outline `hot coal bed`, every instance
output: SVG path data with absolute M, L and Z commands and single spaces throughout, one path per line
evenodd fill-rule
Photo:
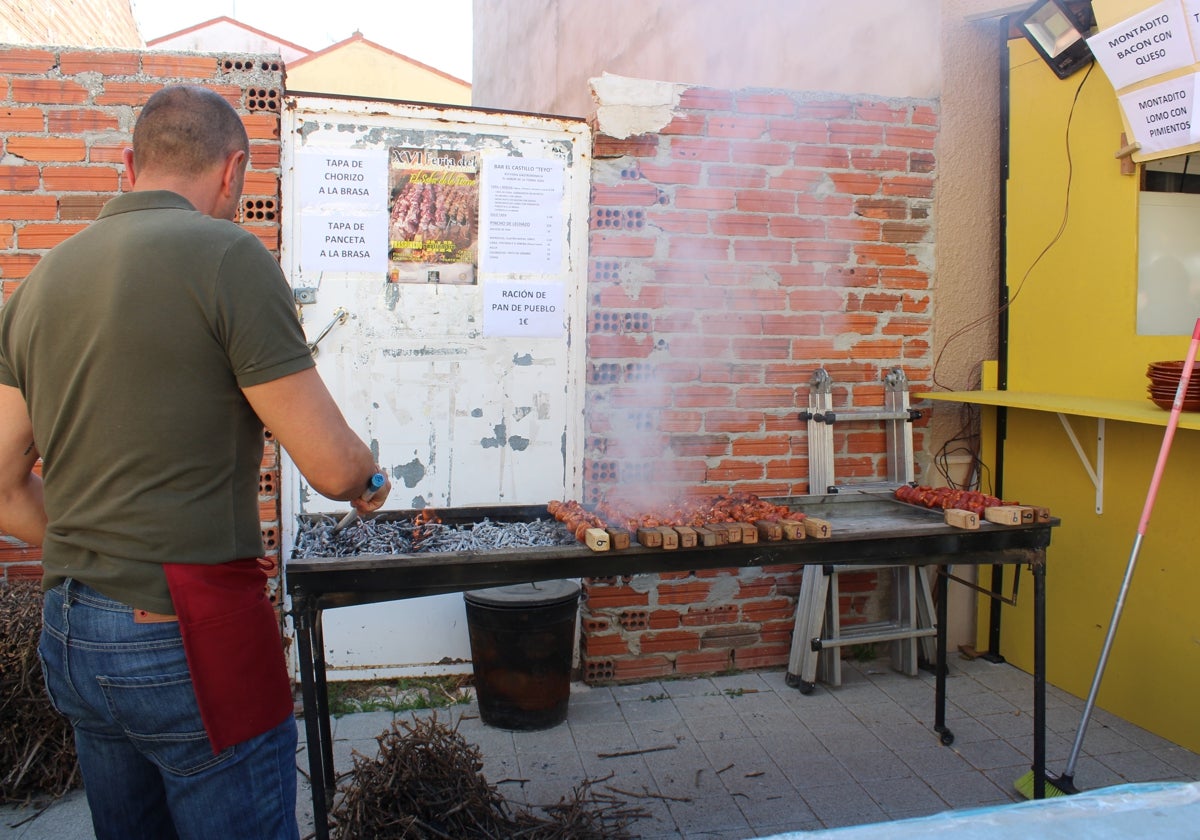
M 429 524 L 430 512 L 414 511 L 391 512 L 345 529 L 352 553 L 330 557 L 291 557 L 284 568 L 297 640 L 317 837 L 327 837 L 327 807 L 335 785 L 321 613 L 326 609 L 563 578 L 588 578 L 791 564 L 820 567 L 891 564 L 937 567 L 943 578 L 936 597 L 935 732 L 946 745 L 954 740 L 945 723 L 946 691 L 946 590 L 952 565 L 1027 566 L 1033 576 L 1034 698 L 1033 745 L 1035 798 L 1043 795 L 1045 756 L 1045 555 L 1056 519 L 1005 526 L 983 521 L 974 531 L 953 527 L 938 512 L 870 494 L 833 494 L 771 500 L 794 511 L 832 523 L 832 532 L 826 539 L 785 539 L 668 549 L 631 542 L 628 548 L 592 551 L 558 522 L 550 522 L 546 506 L 498 506 L 436 511 L 441 526 L 405 554 L 403 532 L 419 522 Z M 492 532 L 520 533 L 521 528 L 492 529 L 498 524 L 528 527 L 549 543 L 486 546 L 473 542 Z M 301 526 L 316 545 L 332 524 L 327 517 L 314 517 Z M 431 536 L 430 549 L 442 540 L 466 539 L 466 546 L 437 551 L 419 548 Z M 400 536 L 381 534 L 393 521 L 401 531 Z M 396 553 L 364 553 L 369 549 Z

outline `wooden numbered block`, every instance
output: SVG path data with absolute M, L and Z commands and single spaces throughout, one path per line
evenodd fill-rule
M 585 543 L 587 547 L 594 551 L 600 552 L 609 550 L 611 545 L 610 536 L 606 530 L 599 528 L 588 528 L 585 532 Z
M 732 544 L 742 542 L 742 530 L 739 523 L 715 523 L 712 527 L 720 528 L 722 532 L 726 535 L 726 542 Z
M 777 521 L 759 520 L 754 523 L 756 528 L 758 537 L 764 541 L 778 541 L 783 539 L 783 532 L 781 523 Z
M 688 548 L 695 547 L 698 543 L 698 536 L 695 529 L 687 526 L 674 526 L 674 529 L 678 535 L 679 545 L 680 548 Z
M 661 526 L 657 529 L 662 535 L 661 546 L 664 550 L 673 550 L 678 548 L 680 544 L 679 534 L 675 529 L 669 526 Z
M 606 530 L 609 535 L 611 548 L 614 550 L 626 549 L 630 546 L 631 536 L 630 531 L 619 528 L 610 528 Z
M 961 529 L 974 530 L 979 529 L 979 518 L 977 514 L 972 511 L 951 508 L 945 510 L 944 520 L 947 524 Z
M 999 506 L 988 507 L 984 509 L 984 517 L 986 521 L 1004 525 L 1021 525 L 1025 509 L 1019 506 L 1011 505 Z
M 707 547 L 715 546 L 719 544 L 720 535 L 717 532 L 706 527 L 698 527 L 693 529 L 696 534 L 699 545 Z
M 741 531 L 742 542 L 747 544 L 758 543 L 758 530 L 753 523 L 739 523 Z
M 1050 522 L 1051 516 L 1049 509 L 1047 507 L 1037 506 L 1029 506 L 1034 513 L 1034 522 L 1045 524 Z
M 662 546 L 662 533 L 656 528 L 639 528 L 636 533 L 637 542 L 646 548 L 657 548 Z
M 832 524 L 825 520 L 813 517 L 807 517 L 803 520 L 806 536 L 819 539 L 829 538 L 833 532 Z
M 803 520 L 785 519 L 780 522 L 783 532 L 784 538 L 788 540 L 796 540 L 805 538 L 806 534 Z

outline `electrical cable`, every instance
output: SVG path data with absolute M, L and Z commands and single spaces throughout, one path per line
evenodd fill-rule
M 1068 115 L 1064 135 L 1067 169 L 1067 179 L 1063 215 L 1058 229 L 1048 243 L 1030 264 L 1007 302 L 986 315 L 980 317 L 959 328 L 947 338 L 934 363 L 931 373 L 931 380 L 935 386 L 950 390 L 954 389 L 940 382 L 937 377 L 937 370 L 948 347 L 958 338 L 982 324 L 989 322 L 1011 306 L 1016 300 L 1026 282 L 1040 262 L 1062 236 L 1067 226 L 1070 212 L 1070 196 L 1073 177 L 1073 162 L 1070 143 L 1070 135 L 1075 109 L 1084 85 L 1095 67 L 1095 63 L 1091 63 L 1076 89 Z

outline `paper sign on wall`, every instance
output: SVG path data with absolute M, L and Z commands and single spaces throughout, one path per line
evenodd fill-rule
M 1152 153 L 1200 142 L 1196 122 L 1197 75 L 1191 74 L 1140 88 L 1117 97 L 1135 138 L 1144 153 Z
M 563 283 L 518 283 L 493 281 L 484 284 L 483 334 L 489 337 L 561 337 L 565 332 L 565 292 Z
M 301 267 L 307 272 L 331 271 L 385 273 L 387 269 L 387 217 L 383 214 L 328 214 L 306 212 L 301 214 Z
M 336 207 L 344 210 L 363 211 L 386 211 L 388 204 L 387 154 L 385 150 L 336 149 L 332 150 L 310 149 L 297 153 L 297 174 L 300 208 L 307 209 Z
M 562 269 L 565 223 L 562 205 L 565 179 L 565 164 L 562 160 L 547 158 L 491 158 L 487 164 L 484 199 L 484 224 L 487 234 L 487 245 L 481 257 L 481 266 L 485 271 L 509 274 L 559 274 Z
M 1146 10 L 1098 33 L 1087 39 L 1089 47 L 1115 89 L 1121 89 L 1156 76 L 1190 66 L 1195 60 L 1190 34 L 1180 0 L 1164 0 Z

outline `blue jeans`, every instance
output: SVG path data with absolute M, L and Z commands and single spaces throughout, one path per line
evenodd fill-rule
M 131 608 L 71 579 L 46 593 L 39 651 L 52 704 L 72 722 L 78 757 L 97 840 L 138 838 L 194 840 L 297 840 L 296 804 L 297 784 L 296 763 L 297 731 L 294 717 L 270 731 L 214 755 L 199 716 L 177 622 L 134 624 Z

